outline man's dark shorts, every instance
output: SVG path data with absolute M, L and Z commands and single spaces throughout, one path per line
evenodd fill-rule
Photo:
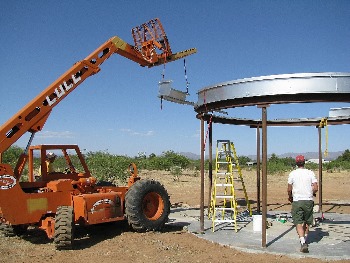
M 313 210 L 314 202 L 311 200 L 301 200 L 299 201 L 294 201 L 292 204 L 292 210 L 291 212 L 293 220 L 294 225 L 301 224 L 305 223 L 309 225 L 312 225 L 313 221 Z

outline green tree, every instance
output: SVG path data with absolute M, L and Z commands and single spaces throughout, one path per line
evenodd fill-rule
M 238 156 L 239 163 L 241 166 L 245 166 L 247 162 L 251 162 L 252 161 L 249 157 L 245 156 Z
M 168 160 L 171 164 L 171 166 L 178 166 L 182 168 L 183 169 L 187 168 L 187 167 L 190 163 L 189 159 L 186 157 L 182 155 L 177 154 L 173 151 L 165 151 L 167 152 L 163 152 L 164 158 Z
M 336 159 L 336 161 L 349 161 L 350 163 L 350 150 L 348 149 L 346 149 L 343 154 Z
M 291 170 L 295 163 L 294 159 L 290 157 L 286 158 L 280 158 L 275 154 L 273 153 L 268 160 L 267 165 L 268 172 L 273 174 L 287 171 Z
M 3 160 L 1 161 L 4 163 L 10 164 L 13 168 L 17 163 L 17 161 L 19 157 L 23 152 L 23 149 L 15 145 L 13 146 L 12 146 L 5 151 L 2 157 Z
M 10 147 L 3 153 L 2 158 L 2 162 L 8 164 L 14 169 L 20 156 L 23 152 L 23 149 L 18 146 L 14 145 Z M 22 175 L 20 179 L 22 181 L 27 181 L 28 179 L 28 165 L 26 165 L 23 170 Z
M 148 158 L 151 159 L 156 157 L 156 154 L 152 153 L 151 153 Z
M 339 156 L 336 160 L 332 161 L 331 162 L 327 164 L 326 169 L 331 170 L 338 169 L 342 170 L 343 169 L 347 170 L 350 169 L 350 150 L 348 149 L 344 151 L 342 155 Z
M 115 156 L 108 153 L 99 151 L 100 152 L 88 152 L 86 155 L 86 161 L 89 168 L 92 174 L 96 178 L 101 181 L 107 181 L 116 183 L 117 182 L 125 182 L 129 174 L 127 169 L 131 162 L 131 158 L 124 156 Z

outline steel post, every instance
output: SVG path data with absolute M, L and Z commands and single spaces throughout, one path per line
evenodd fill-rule
M 322 214 L 323 209 L 322 206 L 322 172 L 322 135 L 321 128 L 322 127 L 318 126 L 318 134 L 319 152 L 319 167 L 318 165 L 319 171 L 319 209 Z
M 256 169 L 257 177 L 257 212 L 260 213 L 261 211 L 261 205 L 260 207 L 261 202 L 260 197 L 261 191 L 260 187 L 261 183 L 260 164 L 260 153 L 261 149 L 260 142 L 260 128 L 259 125 L 256 129 L 257 143 L 257 165 Z
M 201 175 L 200 202 L 200 232 L 204 232 L 204 150 L 205 152 L 204 143 L 204 121 L 202 117 L 201 120 L 201 129 L 200 127 L 201 133 L 200 139 L 201 163 Z
M 212 182 L 212 158 L 212 129 L 213 125 L 211 123 L 207 122 L 208 123 L 209 135 L 209 168 L 209 184 L 208 201 L 208 208 L 209 210 L 211 200 Z
M 266 247 L 266 231 L 267 225 L 266 227 L 267 211 L 267 110 L 266 106 L 262 106 L 262 247 Z

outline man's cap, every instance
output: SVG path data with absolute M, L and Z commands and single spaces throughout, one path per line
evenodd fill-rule
M 295 158 L 296 162 L 296 163 L 300 163 L 305 162 L 305 159 L 303 155 L 300 155 L 296 156 L 296 160 Z
M 48 152 L 46 156 L 48 160 L 49 159 L 54 158 L 57 156 L 52 152 Z

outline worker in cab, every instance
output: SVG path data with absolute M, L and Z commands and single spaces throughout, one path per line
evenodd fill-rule
M 55 172 L 54 164 L 53 164 L 56 158 L 56 154 L 55 154 L 52 152 L 48 152 L 46 155 L 46 159 L 45 161 L 47 174 L 49 174 Z M 41 173 L 41 167 L 40 165 L 39 172 L 39 176 L 43 175 Z

